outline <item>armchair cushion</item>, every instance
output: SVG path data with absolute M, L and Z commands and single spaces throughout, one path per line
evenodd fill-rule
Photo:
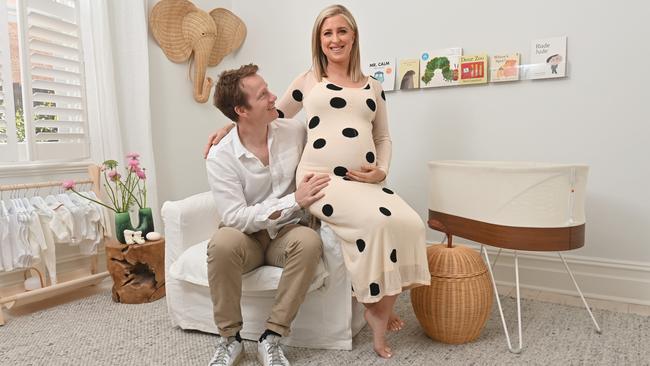
M 184 281 L 198 285 L 208 287 L 207 263 L 206 259 L 207 247 L 209 240 L 205 240 L 192 246 L 183 252 L 177 260 L 170 267 L 170 276 L 175 279 Z M 265 265 L 243 275 L 242 280 L 242 290 L 244 294 L 256 292 L 258 296 L 260 291 L 272 291 L 277 289 L 282 273 L 282 268 Z M 325 279 L 328 275 L 321 260 L 318 265 L 314 279 L 310 285 L 309 292 L 313 291 L 323 286 Z

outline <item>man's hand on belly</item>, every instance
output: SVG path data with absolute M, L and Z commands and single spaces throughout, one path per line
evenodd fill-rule
M 329 175 L 325 174 L 320 174 L 316 175 L 311 173 L 304 176 L 295 193 L 295 199 L 301 208 L 306 208 L 318 200 L 324 197 L 324 193 L 321 192 L 329 183 L 331 179 Z

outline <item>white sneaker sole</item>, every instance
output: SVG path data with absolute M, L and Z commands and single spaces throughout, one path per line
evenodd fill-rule
M 243 360 L 244 356 L 244 350 L 242 347 L 242 349 L 232 364 L 232 366 L 236 366 L 237 365 Z

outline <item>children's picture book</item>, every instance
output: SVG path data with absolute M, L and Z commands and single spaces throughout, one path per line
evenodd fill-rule
M 459 68 L 460 58 L 462 54 L 462 48 L 456 47 L 422 52 L 420 58 L 420 74 L 421 88 L 425 88 L 451 86 L 459 84 Z
M 379 58 L 377 59 L 372 59 L 372 61 L 368 63 L 364 64 L 363 71 L 366 74 L 374 78 L 380 82 L 384 91 L 391 91 L 395 89 L 395 58 Z
M 520 53 L 512 53 L 510 54 L 499 54 L 490 56 L 489 64 L 490 72 L 490 82 L 502 82 L 519 80 Z
M 560 37 L 540 39 L 532 41 L 531 46 L 531 54 L 530 63 L 527 68 L 526 79 L 539 79 L 565 77 L 566 73 L 567 37 L 564 36 Z
M 419 59 L 404 59 L 400 61 L 398 70 L 399 72 L 398 80 L 397 80 L 400 90 L 410 89 L 414 89 L 419 88 L 419 69 L 420 71 Z
M 485 53 L 484 55 L 464 56 L 460 56 L 460 84 L 478 84 L 487 83 L 488 65 L 488 57 Z

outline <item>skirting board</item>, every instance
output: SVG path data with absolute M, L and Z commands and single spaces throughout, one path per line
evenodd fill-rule
M 650 305 L 650 263 L 613 260 L 572 255 L 563 252 L 563 254 L 581 289 L 586 297 L 633 304 Z M 558 255 L 554 252 L 526 252 L 518 251 L 520 287 L 530 289 L 578 296 L 577 292 Z M 494 270 L 497 284 L 501 285 L 514 286 L 515 282 L 514 267 L 514 252 L 510 250 L 502 250 Z M 488 247 L 488 254 L 493 264 L 499 248 Z M 457 243 L 471 247 L 478 251 L 481 246 L 471 243 Z

